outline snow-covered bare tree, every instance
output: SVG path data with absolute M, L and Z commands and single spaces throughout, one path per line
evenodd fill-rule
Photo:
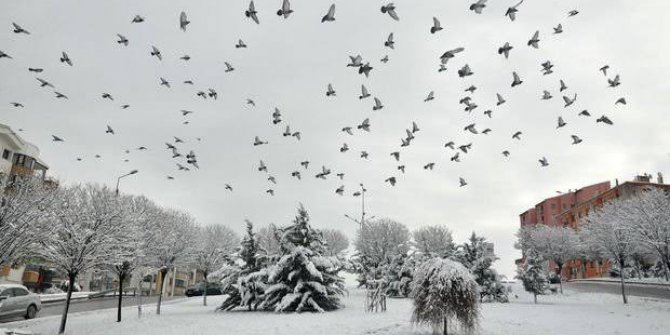
M 278 227 L 272 223 L 267 226 L 260 228 L 256 234 L 256 238 L 258 245 L 260 253 L 262 253 L 269 257 L 277 257 L 281 255 L 281 234 L 278 230 Z
M 178 265 L 186 265 L 193 261 L 194 250 L 197 242 L 196 237 L 197 233 L 194 219 L 188 214 L 171 209 L 162 209 L 148 224 L 146 237 L 152 247 L 145 251 L 146 264 L 159 270 L 161 280 L 161 284 L 159 290 L 156 313 L 160 315 L 160 312 L 167 273 Z
M 452 260 L 436 257 L 423 263 L 416 271 L 413 284 L 412 294 L 414 301 L 414 308 L 412 319 L 414 323 L 431 325 L 436 334 L 441 330 L 443 335 L 447 335 L 450 323 L 453 329 L 454 320 L 464 333 L 472 333 L 478 325 L 479 314 L 479 289 L 478 285 L 468 270 L 461 264 Z
M 498 274 L 496 270 L 492 268 L 493 263 L 498 259 L 495 255 L 487 250 L 487 245 L 486 238 L 476 235 L 474 231 L 468 240 L 459 246 L 455 253 L 454 258 L 470 270 L 479 286 L 480 286 L 480 301 L 508 302 L 507 290 L 501 282 L 501 278 Z
M 208 275 L 222 267 L 226 263 L 228 255 L 232 254 L 239 244 L 239 236 L 231 229 L 225 226 L 217 224 L 213 224 L 197 229 L 198 234 L 196 243 L 197 245 L 194 251 L 193 264 L 195 268 L 203 273 L 203 281 L 204 285 L 203 294 L 203 305 L 207 306 Z
M 383 274 L 379 267 L 384 264 L 388 264 L 395 255 L 402 254 L 407 254 L 410 248 L 410 233 L 406 226 L 399 222 L 388 219 L 378 219 L 364 224 L 356 239 L 354 244 L 357 250 L 356 261 L 360 266 L 358 271 L 362 271 L 359 281 L 364 285 L 368 278 L 377 279 Z
M 597 249 L 601 255 L 615 263 L 618 267 L 621 286 L 621 292 L 624 304 L 627 304 L 627 299 L 625 287 L 625 274 L 624 269 L 627 263 L 638 248 L 635 234 L 633 232 L 633 223 L 627 219 L 628 215 L 626 206 L 623 201 L 615 200 L 594 211 L 590 212 L 586 219 L 587 223 L 580 227 L 580 238 L 587 248 L 593 249 Z
M 636 241 L 640 246 L 649 253 L 654 255 L 660 263 L 664 265 L 665 269 L 665 276 L 666 280 L 670 280 L 670 192 L 655 188 L 649 188 L 638 194 L 634 197 L 623 201 L 620 217 L 629 223 Z
M 560 292 L 563 293 L 562 286 L 562 270 L 565 263 L 578 257 L 579 253 L 579 240 L 574 229 L 567 227 L 561 227 L 542 225 L 543 224 L 534 226 L 530 233 L 530 248 L 535 251 L 541 259 L 553 261 L 556 265 L 556 272 L 559 280 Z
M 38 236 L 35 223 L 38 219 L 50 211 L 55 199 L 57 188 L 54 184 L 48 184 L 38 177 L 30 176 L 18 176 L 12 181 L 4 185 L 0 183 L 0 266 L 12 263 L 22 258 L 32 250 Z
M 419 228 L 413 231 L 414 246 L 425 255 L 432 255 L 445 258 L 452 256 L 455 250 L 455 245 L 453 241 L 452 232 L 446 227 L 442 225 L 433 225 Z
M 63 188 L 56 194 L 58 201 L 51 210 L 40 218 L 40 247 L 35 250 L 36 254 L 54 267 L 67 275 L 69 285 L 59 330 L 59 334 L 64 334 L 71 295 L 78 275 L 87 270 L 104 266 L 110 261 L 110 255 L 117 255 L 128 251 L 124 246 L 127 242 L 126 237 L 127 221 L 123 220 L 123 209 L 119 204 L 119 200 L 109 188 L 88 184 Z
M 320 229 L 321 232 L 325 241 L 326 254 L 330 256 L 337 256 L 346 250 L 349 246 L 349 238 L 340 231 L 336 229 Z

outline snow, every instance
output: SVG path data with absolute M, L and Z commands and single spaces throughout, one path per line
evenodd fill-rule
M 42 303 L 48 302 L 61 301 L 66 299 L 67 293 L 58 293 L 54 294 L 40 294 L 39 296 Z M 71 298 L 72 299 L 80 299 L 87 298 L 91 294 L 98 293 L 96 292 L 73 292 Z
M 169 335 L 191 334 L 195 335 L 222 334 L 249 335 L 255 334 L 302 335 L 378 334 L 391 335 L 427 335 L 432 332 L 429 328 L 412 326 L 410 319 L 412 308 L 412 299 L 391 299 L 387 301 L 388 311 L 384 313 L 364 313 L 364 290 L 350 288 L 350 294 L 343 299 L 346 308 L 324 313 L 293 313 L 251 312 L 239 310 L 231 312 L 214 312 L 212 307 L 203 307 L 201 298 L 190 298 L 163 305 L 161 316 L 153 314 L 154 308 L 145 306 L 145 314 L 138 320 L 136 307 L 124 308 L 124 322 L 115 323 L 115 310 L 103 310 L 73 314 L 68 318 L 67 335 L 111 335 L 120 334 Z M 670 327 L 670 300 L 659 300 L 631 297 L 629 305 L 624 306 L 619 295 L 577 293 L 566 289 L 564 295 L 538 296 L 538 305 L 533 304 L 533 296 L 525 293 L 520 284 L 513 284 L 510 304 L 488 303 L 483 304 L 480 334 L 486 335 L 577 334 L 626 334 L 665 335 Z M 53 316 L 15 323 L 3 324 L 4 328 L 12 328 L 44 335 L 56 334 L 59 317 Z M 223 296 L 211 296 L 213 306 L 219 305 Z

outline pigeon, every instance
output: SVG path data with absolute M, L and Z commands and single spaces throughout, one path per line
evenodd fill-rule
M 337 176 L 341 179 L 339 180 L 343 180 L 344 176 L 344 173 L 338 173 Z
M 400 171 L 404 174 L 405 172 L 405 165 L 399 165 L 401 166 L 397 166 L 397 169 Z
M 385 178 L 385 182 L 388 182 L 392 187 L 395 186 L 396 182 L 396 178 L 394 177 L 390 177 L 386 179 Z
M 203 99 L 207 99 L 207 94 L 203 91 L 199 91 L 195 94 L 198 96 L 202 97 Z
M 173 149 L 173 150 L 177 148 L 175 146 L 171 144 L 166 142 L 165 144 L 166 144 L 167 149 Z
M 43 72 L 43 69 L 41 68 L 28 68 L 29 73 L 30 72 L 39 73 Z
M 356 55 L 358 56 L 349 56 L 350 60 L 350 63 L 345 66 L 349 67 L 358 67 L 362 66 L 362 59 L 361 55 Z
M 348 126 L 347 127 L 343 127 L 341 131 L 344 132 L 345 132 L 350 135 L 353 135 L 352 128 Z
M 283 0 L 282 7 L 277 11 L 277 15 L 279 16 L 283 16 L 286 20 L 288 18 L 291 13 L 293 13 L 293 11 L 290 7 L 290 3 L 289 0 Z
M 477 88 L 476 86 L 472 85 L 470 86 L 464 91 L 469 92 L 472 94 L 474 93 Z
M 586 110 L 581 111 L 578 115 L 581 116 L 587 116 L 587 117 L 591 116 L 589 112 Z
M 370 95 L 365 85 L 361 85 L 361 95 L 359 97 L 360 100 L 370 97 Z
M 132 23 L 140 23 L 145 21 L 144 17 L 140 16 L 141 15 L 136 15 L 131 22 Z
M 257 13 L 255 9 L 254 2 L 252 1 L 251 0 L 248 8 L 245 12 L 245 16 L 248 18 L 250 18 L 255 22 L 258 24 L 260 23 L 258 18 Z
M 301 173 L 298 171 L 293 171 L 291 174 L 291 176 L 297 178 L 299 180 L 301 180 Z
M 523 3 L 523 0 L 522 0 L 517 3 L 517 4 L 513 6 L 508 8 L 505 14 L 505 16 L 507 16 L 509 17 L 511 21 L 515 21 L 516 15 L 516 14 L 518 11 L 517 7 Z
M 367 77 L 366 78 L 368 77 L 370 72 L 373 68 L 373 67 L 369 65 L 369 62 L 365 64 L 360 66 L 359 69 L 359 74 L 363 74 Z
M 270 176 L 266 179 L 274 184 L 276 184 L 276 180 L 274 176 Z
M 463 47 L 460 47 L 450 50 L 447 51 L 440 56 L 441 62 L 442 64 L 446 64 L 447 63 L 449 59 L 454 58 L 456 54 L 461 52 L 465 50 L 464 49 Z
M 266 192 L 267 193 L 272 196 L 274 196 L 274 191 L 273 189 L 270 189 L 266 190 Z
M 433 34 L 443 29 L 441 26 L 440 21 L 435 17 L 433 17 L 433 25 L 430 29 L 430 33 Z
M 116 42 L 119 44 L 123 44 L 124 46 L 128 46 L 129 42 L 127 38 L 124 36 L 120 34 L 117 34 L 117 35 L 119 38 L 120 39 Z
M 567 90 L 568 87 L 567 86 L 563 80 L 560 80 L 560 87 L 559 92 L 564 92 L 562 91 Z
M 434 100 L 434 91 L 430 91 L 428 95 L 424 100 L 424 102 L 428 102 Z
M 387 14 L 393 19 L 397 21 L 399 21 L 400 20 L 398 15 L 395 10 L 396 8 L 394 4 L 393 3 L 389 3 L 381 7 L 381 12 L 385 14 Z
M 11 56 L 0 50 L 0 58 L 4 58 L 13 59 Z
M 469 103 L 466 103 L 466 108 L 464 109 L 466 112 L 470 112 L 474 110 L 474 109 L 478 107 L 478 105 Z
M 575 10 L 571 10 L 568 14 L 568 17 L 577 16 L 575 15 L 579 14 L 579 11 Z
M 395 158 L 396 161 L 399 161 L 400 153 L 401 152 L 396 151 L 394 153 L 393 151 L 390 155 Z
M 300 140 L 301 138 L 301 133 L 299 132 L 293 132 L 295 133 L 291 134 L 292 137 L 296 137 L 297 140 Z
M 264 145 L 262 144 L 267 144 L 270 142 L 259 140 L 261 139 L 257 136 L 255 136 L 254 139 L 253 145 L 255 146 Z
M 607 71 L 610 67 L 609 65 L 605 65 L 599 69 L 601 70 L 599 71 L 603 72 L 604 75 L 607 76 Z
M 492 110 L 487 110 L 483 113 L 486 115 L 490 118 L 492 118 Z
M 549 165 L 548 161 L 546 157 L 542 157 L 542 158 L 538 160 L 542 167 L 545 167 Z
M 175 158 L 183 156 L 178 152 L 178 150 L 177 149 L 173 147 L 172 150 L 172 158 Z
M 114 100 L 112 96 L 110 95 L 112 94 L 106 93 L 102 93 L 101 97 L 104 99 L 108 99 L 112 101 Z
M 489 128 L 487 128 L 483 130 L 482 133 L 483 134 L 488 135 L 488 132 L 489 134 L 492 130 Z
M 229 191 L 233 191 L 233 189 L 231 185 L 227 184 L 225 184 L 224 189 L 228 190 Z
M 528 41 L 527 45 L 537 49 L 539 46 L 538 44 L 540 40 L 539 37 L 539 30 L 535 32 L 532 38 Z
M 208 90 L 208 95 L 209 97 L 215 99 L 215 101 L 218 97 L 218 94 L 214 89 L 210 88 Z
M 388 63 L 389 59 L 388 55 L 386 55 L 381 59 L 380 60 L 381 62 L 385 64 Z
M 478 134 L 478 132 L 475 128 L 475 124 L 474 123 L 469 125 L 464 128 L 465 131 L 468 131 L 474 134 Z
M 514 139 L 521 140 L 522 131 L 518 131 L 514 133 L 512 137 Z
M 467 64 L 462 67 L 462 68 L 458 70 L 458 73 L 459 77 L 464 78 L 462 77 L 470 76 L 474 74 L 471 70 L 468 64 Z
M 467 96 L 463 98 L 458 102 L 461 104 L 466 104 L 466 105 L 470 103 L 470 100 L 473 99 L 469 96 Z
M 563 118 L 559 116 L 557 122 L 557 129 L 560 128 L 564 127 L 564 126 L 568 124 L 563 120 Z
M 457 152 L 456 153 L 456 154 L 450 158 L 450 161 L 456 162 L 460 162 L 459 155 L 461 153 Z
M 306 169 L 308 168 L 309 162 L 310 161 L 303 161 L 299 164 L 302 166 Z
M 23 33 L 27 35 L 30 35 L 30 32 L 26 30 L 17 24 L 18 23 L 12 22 L 12 24 L 14 28 L 13 32 L 19 34 L 19 33 Z
M 472 145 L 472 143 L 468 143 L 470 144 L 462 145 L 458 147 L 459 149 L 460 150 L 465 153 L 468 153 L 468 150 L 471 149 Z
M 283 135 L 284 137 L 291 136 L 292 132 L 291 134 L 290 127 L 287 125 L 285 130 L 282 135 Z
M 261 160 L 260 159 L 259 167 L 256 169 L 260 172 L 264 171 L 267 172 L 267 168 L 263 161 Z
M 160 85 L 163 86 L 167 86 L 165 87 L 170 88 L 170 84 L 169 83 L 165 78 L 161 77 L 160 76 L 160 81 L 161 81 Z
M 65 141 L 61 138 L 55 135 L 51 135 L 52 137 L 52 141 L 55 142 L 63 142 Z
M 55 91 L 54 94 L 55 92 L 55 97 L 61 99 L 61 98 L 64 99 L 68 99 L 69 101 L 69 98 L 65 95 L 59 92 Z
M 565 103 L 564 108 L 566 108 L 570 106 L 576 101 L 577 97 L 577 93 L 575 93 L 573 98 L 572 99 L 566 96 L 563 96 L 564 101 Z
M 333 88 L 332 84 L 329 83 L 327 87 L 326 97 L 327 96 L 335 96 L 336 94 L 336 92 Z
M 443 72 L 447 70 L 447 67 L 443 64 L 439 64 L 438 72 Z
M 509 157 L 510 156 L 510 152 L 508 150 L 504 150 L 502 153 L 505 157 Z
M 423 166 L 424 170 L 429 170 L 427 169 L 433 170 L 433 169 L 435 165 L 435 163 L 431 162 L 432 163 L 427 163 L 427 164 Z
M 272 115 L 273 120 L 273 124 L 277 124 L 281 122 L 281 114 L 278 108 L 276 106 Z
M 357 129 L 361 129 L 365 131 L 369 132 L 370 130 L 369 118 L 366 118 L 362 123 L 357 126 Z
M 412 134 L 418 132 L 420 130 L 417 124 L 415 123 L 417 122 L 412 121 L 412 128 L 411 132 Z
M 459 183 L 460 187 L 462 187 L 467 185 L 467 183 L 464 178 L 460 177 L 459 178 Z
M 497 98 L 497 102 L 496 105 L 499 106 L 505 103 L 507 101 L 498 93 L 496 93 Z
M 40 83 L 40 87 L 44 87 L 46 86 L 54 88 L 54 86 L 50 83 L 49 82 L 38 77 L 36 77 L 36 81 L 37 79 Z
M 246 99 L 246 104 L 250 105 L 254 107 L 255 107 L 255 102 L 251 99 Z
M 154 46 L 152 46 L 152 51 L 150 53 L 151 56 L 155 56 L 160 60 L 162 60 L 162 56 L 160 51 L 159 50 L 159 49 Z
M 509 53 L 513 48 L 514 47 L 510 45 L 509 42 L 506 42 L 503 46 L 498 48 L 498 54 L 503 54 L 505 57 L 505 59 L 508 59 L 509 55 Z
M 614 79 L 608 79 L 609 87 L 616 87 L 620 85 L 620 76 L 617 74 Z
M 514 87 L 519 85 L 524 82 L 520 79 L 520 78 L 518 74 L 515 72 L 513 72 L 513 83 L 512 81 L 511 87 Z
M 582 142 L 582 139 L 580 138 L 576 135 L 571 135 L 571 137 L 573 141 L 572 145 L 578 144 Z
M 615 103 L 615 105 L 619 104 L 626 105 L 627 103 L 625 98 L 623 97 L 619 98 Z
M 549 61 L 547 61 L 541 64 L 542 67 L 543 75 L 547 75 L 553 73 L 552 67 L 553 69 L 554 65 Z
M 360 153 L 360 157 L 363 159 L 368 159 L 369 153 L 368 155 L 367 151 L 361 151 Z
M 478 14 L 481 14 L 483 9 L 487 6 L 486 5 L 487 0 L 479 0 L 476 2 L 471 4 L 469 8 L 472 12 L 473 11 Z
M 349 150 L 349 148 L 347 144 L 346 143 L 342 143 L 344 144 L 339 148 L 341 149 L 339 149 L 341 153 L 343 153 Z
M 344 191 L 344 185 L 342 185 L 336 189 L 335 193 L 341 196 L 343 195 Z
M 322 166 L 322 172 L 319 173 L 315 175 L 316 178 L 325 179 L 327 178 L 325 177 L 331 173 L 330 169 L 328 169 L 324 166 Z
M 141 146 L 137 148 L 137 150 L 144 151 L 144 150 L 148 150 L 146 147 L 142 146 Z
M 382 109 L 385 106 L 383 106 L 381 101 L 376 97 L 374 97 L 375 104 L 372 109 L 375 111 Z
M 16 108 L 22 107 L 20 108 L 24 107 L 24 105 L 18 102 L 12 102 L 9 104 L 13 106 L 14 107 L 18 107 Z
M 596 123 L 602 122 L 609 125 L 613 125 L 613 123 L 607 116 L 603 115 L 595 121 L 598 122 Z
M 387 39 L 384 43 L 385 46 L 391 49 L 395 49 L 394 48 L 395 43 L 393 39 L 394 39 L 394 33 L 390 33 L 387 38 Z
M 180 59 L 186 61 L 188 61 L 192 58 L 188 55 L 183 55 L 185 56 L 180 57 Z
M 401 138 L 401 147 L 406 147 L 410 145 L 410 139 L 407 139 Z
M 562 24 L 558 24 L 556 27 L 553 27 L 554 34 L 559 34 L 563 32 L 563 29 Z
M 329 8 L 329 9 L 326 15 L 324 15 L 321 21 L 322 23 L 327 22 L 331 22 L 335 21 L 335 4 L 332 4 Z
M 236 43 L 235 48 L 247 48 L 247 46 L 244 42 L 243 40 L 239 39 L 237 45 Z
M 173 136 L 175 143 L 183 143 L 185 142 L 181 139 L 175 136 Z
M 183 29 L 181 30 L 186 31 L 186 28 L 189 23 L 190 25 L 190 21 L 188 21 L 186 14 L 183 10 L 180 14 L 180 18 L 179 22 L 180 24 L 180 29 Z
M 62 57 L 61 55 L 60 61 L 63 63 L 65 63 L 70 66 L 73 66 L 73 64 L 71 60 L 66 52 L 62 52 Z
M 541 98 L 543 100 L 548 100 L 552 98 L 552 96 L 550 92 L 546 90 L 543 90 L 543 94 Z

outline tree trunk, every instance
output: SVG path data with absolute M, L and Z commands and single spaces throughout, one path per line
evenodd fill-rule
M 68 276 L 69 279 L 68 288 L 65 304 L 63 311 L 60 325 L 58 334 L 64 334 L 67 320 L 67 316 L 71 299 L 71 296 L 74 288 L 74 284 L 77 274 L 75 273 L 69 273 Z
M 560 293 L 563 294 L 562 281 L 562 273 L 563 263 L 557 263 L 558 268 L 557 272 L 559 281 Z
M 206 278 L 204 281 L 203 302 L 203 306 L 207 306 L 207 293 L 208 283 Z
M 160 315 L 160 312 L 163 294 L 165 283 L 165 281 L 168 270 L 169 269 L 165 268 L 160 270 L 161 278 L 161 282 L 157 304 L 157 309 L 155 314 Z
M 625 291 L 625 283 L 623 270 L 624 266 L 624 262 L 622 261 L 620 261 L 620 273 L 621 291 L 623 299 L 624 304 L 626 304 L 628 303 L 627 298 Z
M 537 304 L 537 293 L 534 292 L 534 303 Z
M 142 277 L 138 284 L 139 289 L 138 304 L 138 318 L 141 318 L 142 314 L 142 289 L 144 278 L 145 277 Z
M 446 315 L 443 319 L 443 335 L 448 335 L 448 321 Z
M 122 317 L 121 312 L 122 305 L 123 291 L 123 282 L 126 276 L 125 272 L 121 271 L 118 276 L 119 282 L 119 293 L 117 311 L 117 322 L 121 322 Z

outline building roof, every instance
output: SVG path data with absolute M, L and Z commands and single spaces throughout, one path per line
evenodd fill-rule
M 41 160 L 39 156 L 40 152 L 37 146 L 31 143 L 26 141 L 9 127 L 8 125 L 2 124 L 0 122 L 0 139 L 5 139 L 7 143 L 11 145 L 13 150 L 17 153 L 32 157 L 41 165 L 48 169 L 49 167 L 45 162 Z

